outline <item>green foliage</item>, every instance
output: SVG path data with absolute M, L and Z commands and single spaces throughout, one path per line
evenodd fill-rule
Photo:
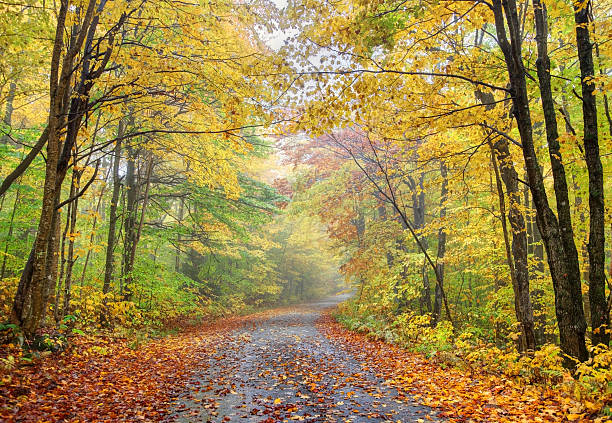
M 324 227 L 294 211 L 282 211 L 277 205 L 291 201 L 261 178 L 255 165 L 270 158 L 271 150 L 265 141 L 253 136 L 247 136 L 256 146 L 242 161 L 234 163 L 241 194 L 238 198 L 229 198 L 223 189 L 203 185 L 179 172 L 172 184 L 153 184 L 150 189 L 151 203 L 147 209 L 134 267 L 128 274 L 117 268 L 125 247 L 120 237 L 115 248 L 115 268 L 110 293 L 102 294 L 104 259 L 109 222 L 102 217 L 109 212 L 97 205 L 108 207 L 112 189 L 111 181 L 96 181 L 80 200 L 75 233 L 67 233 L 58 265 L 65 269 L 68 242 L 73 241 L 75 253 L 70 304 L 62 318 L 63 280 L 59 279 L 56 287 L 58 303 L 51 305 L 50 312 L 60 312 L 57 328 L 66 334 L 83 334 L 110 326 L 138 331 L 157 330 L 169 325 L 194 323 L 205 317 L 247 312 L 274 305 L 299 302 L 322 295 L 334 288 L 337 277 L 335 264 L 321 251 Z M 0 209 L 0 236 L 4 236 L 0 259 L 5 273 L 0 288 L 1 320 L 8 321 L 21 267 L 29 251 L 40 205 L 44 162 L 40 157 L 3 197 Z M 7 164 L 6 171 L 12 170 L 23 156 L 23 152 L 11 144 L 0 144 L 0 154 Z M 175 178 L 176 162 L 159 164 L 156 173 L 161 180 Z M 12 134 L 24 142 L 34 143 L 39 130 L 23 130 Z M 118 209 L 119 217 L 125 214 L 125 192 L 122 192 Z M 61 214 L 61 231 L 65 231 L 68 208 L 64 207 Z M 126 287 L 133 293 L 130 300 L 123 298 Z M 177 219 L 179 207 L 184 207 L 183 219 Z M 301 240 L 297 233 L 311 234 Z

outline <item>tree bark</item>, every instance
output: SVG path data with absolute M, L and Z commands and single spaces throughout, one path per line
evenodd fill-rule
M 65 250 L 66 241 L 70 227 L 71 215 L 72 215 L 71 211 L 74 204 L 69 202 L 66 214 L 66 222 L 61 236 L 60 257 L 60 267 L 59 276 L 56 281 L 57 287 L 56 285 L 54 308 L 54 317 L 57 325 L 63 317 L 60 305 L 62 289 L 62 284 L 64 277 L 66 261 Z M 76 186 L 75 181 L 76 173 L 73 173 L 71 183 L 69 196 L 71 197 L 75 194 Z M 61 219 L 62 212 L 58 210 L 58 213 Z
M 541 96 L 541 100 L 546 128 L 547 141 L 553 176 L 556 199 L 558 219 L 562 240 L 566 254 L 567 265 L 571 267 L 571 274 L 578 274 L 578 283 L 580 283 L 580 275 L 578 254 L 575 243 L 567 179 L 561 156 L 557 121 L 555 113 L 555 107 L 552 92 L 550 70 L 550 62 L 547 43 L 548 28 L 545 5 L 538 0 L 533 0 L 536 25 L 536 40 L 538 52 L 538 57 L 536 64 Z
M 145 179 L 145 189 L 143 201 L 140 213 L 140 217 L 133 245 L 132 244 L 131 263 L 131 267 L 133 268 L 135 258 L 138 244 L 142 233 L 142 229 L 144 224 L 145 214 L 147 209 L 149 198 L 149 192 L 152 172 L 154 164 L 154 155 L 150 152 L 150 158 L 148 162 L 146 174 Z
M 415 231 L 419 231 L 423 229 L 425 225 L 425 204 L 424 179 L 425 173 L 421 172 L 418 178 L 418 183 L 414 182 L 412 191 L 413 213 L 413 222 L 415 226 Z M 427 264 L 424 260 L 421 271 L 422 277 L 422 292 L 420 301 L 427 313 L 431 313 L 433 309 L 431 298 L 431 289 Z M 427 240 L 421 236 L 421 242 L 427 249 Z
M 118 139 L 114 147 L 114 155 L 112 175 L 113 185 L 112 197 L 110 207 L 109 225 L 107 243 L 105 263 L 105 272 L 102 292 L 104 296 L 103 302 L 105 306 L 107 302 L 106 296 L 109 292 L 114 270 L 114 251 L 116 239 L 116 227 L 118 218 L 117 213 L 121 183 L 119 172 L 121 158 L 122 138 L 125 132 L 125 122 L 123 118 L 118 123 L 117 136 Z
M 16 88 L 17 86 L 15 82 L 11 82 L 9 86 L 9 90 L 6 103 L 5 116 L 4 114 L 3 122 L 9 130 L 9 132 L 12 124 L 13 105 L 16 93 Z M 9 143 L 11 141 L 11 137 L 7 134 L 3 134 L 0 139 L 0 143 L 5 144 Z
M 489 143 L 493 154 L 492 160 L 496 178 L 500 205 L 500 209 L 508 264 L 510 271 L 514 294 L 515 311 L 517 319 L 521 326 L 522 335 L 519 339 L 519 351 L 535 350 L 537 344 L 534 329 L 534 318 L 529 286 L 529 277 L 526 230 L 524 217 L 520 209 L 520 192 L 518 186 L 518 176 L 512 162 L 507 141 L 500 138 L 494 145 Z M 506 187 L 510 204 L 510 210 L 508 210 L 508 218 L 512 231 L 512 242 L 510 246 L 506 222 L 506 211 L 504 195 L 501 180 L 503 180 Z M 500 163 L 498 168 L 495 154 Z
M 64 284 L 64 294 L 62 312 L 62 317 L 70 312 L 71 290 L 73 269 L 76 259 L 74 255 L 74 251 L 76 232 L 76 225 L 78 210 L 78 198 L 71 203 L 70 224 L 70 232 L 68 248 L 68 255 L 66 267 L 66 272 Z M 78 187 L 82 173 L 81 172 L 77 172 L 76 179 L 76 184 Z
M 132 273 L 134 260 L 133 256 L 136 239 L 136 221 L 138 193 L 138 187 L 136 181 L 136 162 L 138 154 L 130 144 L 126 147 L 127 153 L 127 160 L 125 181 L 126 197 L 126 207 L 124 211 L 125 216 L 123 225 L 124 229 L 124 249 L 122 259 L 123 296 L 125 301 L 131 301 L 133 293 L 133 277 Z
M 545 245 L 555 293 L 555 302 L 561 347 L 564 353 L 580 361 L 588 359 L 585 341 L 586 324 L 583 307 L 577 254 L 575 249 L 568 251 L 565 247 L 566 234 L 561 233 L 565 227 L 560 225 L 549 204 L 540 167 L 535 150 L 525 74 L 522 58 L 520 33 L 515 0 L 493 0 L 493 8 L 498 41 L 506 62 L 512 96 L 514 114 L 520 135 L 523 155 L 528 176 L 528 181 L 537 212 L 537 222 Z M 567 358 L 564 363 L 568 367 L 574 367 L 576 362 Z M 505 20 L 508 24 L 510 42 L 506 33 Z
M 521 326 L 521 334 L 518 347 L 520 351 L 535 350 L 537 344 L 534 329 L 534 317 L 530 291 L 530 283 L 528 261 L 528 246 L 527 233 L 524 215 L 521 209 L 521 193 L 518 186 L 518 175 L 510 153 L 508 139 L 501 137 L 494 142 L 489 142 L 492 154 L 492 161 L 496 178 L 502 221 L 502 226 L 506 248 L 507 260 L 510 271 L 513 290 L 516 317 Z M 512 242 L 510 247 L 506 221 L 506 211 L 503 187 L 500 185 L 503 180 L 508 195 L 509 207 L 507 215 L 512 231 Z M 495 104 L 493 94 L 476 90 L 476 97 L 480 99 L 483 104 Z M 494 106 L 484 106 L 489 109 Z
M 528 257 L 532 257 L 534 265 L 529 269 L 530 273 L 530 280 L 534 279 L 533 275 L 540 277 L 544 274 L 545 270 L 544 251 L 541 237 L 537 225 L 534 221 L 535 210 L 533 209 L 529 187 L 525 185 L 523 195 L 524 193 L 525 208 L 527 211 L 525 215 L 526 219 L 528 250 Z M 546 329 L 547 318 L 545 309 L 543 305 L 544 290 L 539 288 L 531 290 L 531 296 L 534 313 L 534 330 L 536 341 L 536 345 L 541 345 L 547 342 Z
M 95 231 L 97 226 L 98 218 L 98 214 L 100 210 L 105 193 L 106 185 L 110 173 L 110 169 L 107 169 L 106 174 L 104 178 L 105 184 L 100 191 L 97 203 L 96 204 L 95 213 L 92 225 L 91 233 L 89 238 L 89 242 L 90 246 L 93 244 L 94 240 Z M 79 283 L 81 287 L 82 287 L 90 259 L 92 249 L 88 247 L 88 249 L 83 266 Z M 103 220 L 105 216 L 101 216 L 101 220 Z
M 432 318 L 432 326 L 436 326 L 440 320 L 443 301 L 443 290 L 444 272 L 445 268 L 444 261 L 447 235 L 443 225 L 438 234 L 438 240 L 436 264 L 436 273 L 439 279 L 439 283 L 436 285 L 434 299 Z M 448 170 L 446 164 L 441 160 L 440 167 L 440 171 L 442 179 L 440 202 L 440 208 L 439 217 L 442 222 L 446 217 L 446 203 L 448 199 Z
M 107 50 L 103 58 L 98 61 L 99 67 L 95 70 L 89 71 L 89 64 L 92 59 L 91 43 L 96 29 L 92 22 L 97 22 L 98 17 L 94 17 L 96 0 L 89 0 L 81 20 L 73 25 L 68 46 L 64 50 L 64 37 L 68 12 L 71 7 L 69 0 L 62 0 L 57 18 L 56 30 L 51 61 L 49 94 L 50 100 L 47 130 L 47 153 L 43 194 L 41 212 L 35 241 L 21 277 L 13 303 L 11 320 L 20 326 L 26 337 L 32 338 L 46 315 L 49 298 L 53 291 L 57 268 L 57 252 L 59 240 L 59 222 L 57 209 L 59 204 L 59 197 L 83 115 L 87 112 L 90 91 L 94 82 L 101 74 L 109 60 L 112 47 Z M 73 93 L 73 80 L 78 73 L 74 70 L 74 60 L 81 51 L 85 42 L 85 52 L 79 62 L 82 69 L 79 82 L 75 84 L 76 89 Z M 8 189 L 9 184 L 5 178 L 1 188 Z M 100 9 L 106 1 L 100 2 Z M 111 36 L 109 46 L 113 45 Z M 122 16 L 120 23 L 126 18 Z
M 181 236 L 181 227 L 184 216 L 184 199 L 182 196 L 179 200 L 178 213 L 178 220 L 177 224 L 178 228 L 177 239 L 177 244 L 175 258 L 175 272 L 179 273 L 181 270 L 181 263 L 180 258 L 181 250 L 180 246 L 182 241 Z
M 594 76 L 593 46 L 590 40 L 589 27 L 591 23 L 591 0 L 574 3 L 577 49 L 581 73 L 583 124 L 584 126 L 583 143 L 589 181 L 589 202 L 590 220 L 588 250 L 589 260 L 589 301 L 591 314 L 592 340 L 594 345 L 601 344 L 608 345 L 610 340 L 609 327 L 609 311 L 607 305 L 605 290 L 605 211 L 603 177 L 603 169 L 600 155 L 598 135 L 597 108 L 594 90 L 596 84 L 591 80 Z

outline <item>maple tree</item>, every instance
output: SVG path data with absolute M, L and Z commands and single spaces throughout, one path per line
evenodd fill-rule
M 6 76 L 4 87 L 12 87 L 5 100 L 3 153 L 9 160 L 3 165 L 2 204 L 13 202 L 11 210 L 3 209 L 10 218 L 3 256 L 4 312 L 11 310 L 6 334 L 18 330 L 31 342 L 51 310 L 57 326 L 69 322 L 113 324 L 113 319 L 156 322 L 188 313 L 183 307 L 205 314 L 218 307 L 232 311 L 308 296 L 304 285 L 299 293 L 281 295 L 288 281 L 279 274 L 275 242 L 264 230 L 280 212 L 278 205 L 285 200 L 266 181 L 261 165 L 271 153 L 268 140 L 258 135 L 275 120 L 268 107 L 274 92 L 262 77 L 272 59 L 256 27 L 272 10 L 263 4 L 218 3 L 214 5 L 167 3 L 89 1 L 63 1 L 53 5 L 35 1 L 5 5 L 3 28 L 18 30 L 34 22 L 35 26 L 5 40 L 3 60 L 14 61 L 15 72 Z M 41 71 L 50 75 L 51 88 L 34 93 L 25 89 L 33 84 L 39 91 L 45 81 L 37 76 Z M 51 41 L 29 42 L 30 31 L 47 30 Z M 37 54 L 19 64 L 11 54 L 37 48 Z M 23 218 L 35 219 L 36 207 L 42 207 L 36 230 Z M 15 235 L 19 231 L 35 234 L 35 241 Z M 44 118 L 45 103 L 49 103 L 48 118 Z M 30 255 L 23 251 L 31 245 Z

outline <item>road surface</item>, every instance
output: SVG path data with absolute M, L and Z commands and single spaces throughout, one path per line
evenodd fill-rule
M 186 386 L 178 398 L 171 420 L 181 422 L 281 422 L 285 421 L 326 422 L 421 422 L 438 421 L 430 408 L 417 404 L 413 399 L 401 396 L 383 380 L 365 369 L 361 363 L 341 350 L 317 330 L 315 323 L 325 309 L 332 307 L 347 297 L 337 296 L 325 301 L 298 307 L 278 314 L 273 318 L 256 320 L 251 324 L 224 337 L 210 358 L 206 368 Z

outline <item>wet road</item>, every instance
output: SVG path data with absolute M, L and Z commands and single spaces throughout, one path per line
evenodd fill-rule
M 339 296 L 326 301 L 299 307 L 279 314 L 272 318 L 258 320 L 247 326 L 224 337 L 201 374 L 194 378 L 179 397 L 171 420 L 181 422 L 268 422 L 295 421 L 320 422 L 374 422 L 378 421 L 409 422 L 436 421 L 435 414 L 427 407 L 419 405 L 410 398 L 399 396 L 396 390 L 385 385 L 384 381 L 364 368 L 361 363 L 337 348 L 317 330 L 315 323 L 322 311 L 334 305 L 347 297 Z

